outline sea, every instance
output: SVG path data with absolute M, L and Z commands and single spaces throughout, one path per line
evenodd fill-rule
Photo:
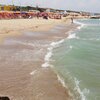
M 63 86 L 69 90 L 70 95 L 72 98 L 72 100 L 100 100 L 100 20 L 98 19 L 79 19 L 81 20 L 76 20 L 73 22 L 79 25 L 75 31 L 71 31 L 69 32 L 69 36 L 66 38 L 57 42 L 52 42 L 50 47 L 48 49 L 48 53 L 45 58 L 47 61 L 48 62 L 43 65 L 44 67 L 49 64 L 57 74 L 58 75 L 58 79 L 62 84 Z

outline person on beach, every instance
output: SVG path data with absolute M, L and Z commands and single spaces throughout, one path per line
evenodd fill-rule
M 71 16 L 71 23 L 73 23 L 73 18 Z
M 36 14 L 37 18 L 38 20 L 39 18 L 40 12 L 39 14 L 39 12 Z

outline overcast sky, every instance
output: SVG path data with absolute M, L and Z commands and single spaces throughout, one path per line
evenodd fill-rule
M 55 8 L 67 10 L 70 10 L 83 11 L 98 12 L 100 13 L 100 0 L 4 0 L 0 0 L 0 3 L 3 4 L 12 4 L 12 1 L 13 1 L 15 5 L 23 5 L 27 6 L 25 5 L 30 6 L 36 6 L 37 5 L 41 7 Z

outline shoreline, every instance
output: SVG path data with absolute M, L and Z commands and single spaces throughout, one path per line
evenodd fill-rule
M 49 68 L 47 67 L 51 68 L 56 75 L 58 82 L 60 82 L 63 88 L 65 88 L 66 92 L 67 90 L 68 95 L 65 96 L 69 96 L 66 98 L 69 100 L 73 100 L 74 99 L 72 95 L 71 94 L 70 90 L 69 89 L 66 85 L 65 81 L 63 77 L 58 74 L 60 73 L 57 72 L 52 64 L 52 63 L 49 62 L 53 60 L 51 59 L 53 55 L 53 50 L 58 47 L 59 47 L 59 45 L 63 43 L 65 40 L 65 39 L 67 39 L 68 35 L 69 34 L 73 32 L 79 28 L 77 27 L 81 27 L 77 25 L 79 24 L 76 24 L 76 27 L 73 29 L 71 29 L 65 32 L 66 36 L 66 38 L 65 37 L 63 39 L 59 39 L 56 41 L 54 41 L 50 43 L 50 47 L 47 48 L 48 51 L 47 54 L 46 54 L 44 59 L 45 63 L 42 64 L 43 69 L 44 68 Z M 56 46 L 57 46 L 57 47 L 56 48 Z
M 63 37 L 62 39 L 58 39 L 53 41 L 50 43 L 48 49 L 47 47 L 47 52 L 44 58 L 44 63 L 42 63 L 41 67 L 45 70 L 49 70 L 50 71 L 51 69 L 52 73 L 52 75 L 53 73 L 55 77 L 56 75 L 56 79 L 54 79 L 58 81 L 57 82 L 60 86 L 61 84 L 62 89 L 64 90 L 66 94 L 65 97 L 66 99 L 63 100 L 70 100 L 74 99 L 71 94 L 69 89 L 66 85 L 65 80 L 64 81 L 63 77 L 60 76 L 57 71 L 54 71 L 56 70 L 52 67 L 54 67 L 50 62 L 51 58 L 53 54 L 53 49 L 55 49 L 57 45 L 58 48 L 58 45 L 64 42 L 64 40 L 67 39 L 69 33 L 75 31 L 78 27 L 78 25 L 76 24 L 72 24 L 76 26 L 75 27 L 69 30 L 66 30 L 65 34 L 67 35 L 65 35 L 66 37 L 67 38 Z M 29 74 L 34 75 L 37 73 L 37 70 L 35 70 Z M 61 100 L 63 99 L 58 99 Z M 68 25 L 70 25 L 69 23 Z
M 51 42 L 49 43 L 45 43 L 45 45 L 47 45 L 47 46 L 43 48 L 44 52 L 41 56 L 42 57 L 41 60 L 37 61 L 39 62 L 39 65 L 36 61 L 32 64 L 35 64 L 34 68 L 33 67 L 33 72 L 30 72 L 32 69 L 32 67 L 29 71 L 30 73 L 26 79 L 28 79 L 24 81 L 30 80 L 27 78 L 31 78 L 31 84 L 28 85 L 28 87 L 34 87 L 34 90 L 30 90 L 32 89 L 30 88 L 27 90 L 30 91 L 28 94 L 30 95 L 28 97 L 27 95 L 27 100 L 32 100 L 32 99 L 36 100 L 40 100 L 42 98 L 43 100 L 47 100 L 49 98 L 51 100 L 55 100 L 55 97 L 58 100 L 63 100 L 61 99 L 65 100 L 69 98 L 70 98 L 69 95 L 68 90 L 65 89 L 59 81 L 57 76 L 51 68 L 52 67 L 43 68 L 41 67 L 42 63 L 46 62 L 43 59 L 47 53 L 47 50 L 46 50 L 50 44 L 51 43 L 55 41 L 57 41 L 61 40 L 56 37 L 61 37 L 61 39 L 65 38 L 65 35 L 67 38 L 67 34 L 64 33 L 67 32 L 67 33 L 73 29 L 74 29 L 78 26 L 74 25 L 67 24 L 67 29 L 66 30 L 66 25 L 64 24 L 65 25 L 64 32 L 63 29 L 64 26 L 62 26 L 62 28 L 61 32 L 60 30 L 60 28 L 61 26 L 57 27 L 56 34 L 55 31 L 53 35 L 53 32 L 50 32 L 50 34 L 44 34 L 46 32 L 48 32 L 48 31 L 53 29 L 52 27 L 57 26 L 57 24 L 53 26 L 48 29 L 50 30 L 45 30 L 43 31 L 43 27 L 39 32 L 44 32 L 44 33 L 40 33 L 45 35 L 43 35 L 43 38 L 40 34 L 39 38 L 37 37 L 33 37 L 32 40 L 36 41 L 37 40 L 43 40 L 45 42 L 45 40 Z M 16 93 L 21 89 L 17 89 L 19 90 L 14 94 L 11 90 L 7 90 L 11 92 L 8 93 L 10 98 L 12 94 L 13 95 L 15 96 L 10 100 L 14 100 L 12 99 L 15 98 L 19 100 L 20 100 L 20 96 L 18 97 L 17 97 L 20 92 L 17 95 Z M 17 36 L 19 37 L 17 38 L 21 40 L 24 39 L 24 41 L 27 37 L 28 36 L 24 37 L 22 36 L 24 36 L 24 32 L 22 35 L 21 34 L 22 38 L 22 39 L 19 38 L 20 36 L 17 35 L 14 35 L 14 37 L 11 36 L 12 39 Z M 26 92 L 25 89 L 23 94 L 25 97 L 26 98 L 27 91 Z M 7 48 L 11 48 L 9 46 L 9 44 Z M 40 67 L 36 67 L 35 69 L 35 66 L 39 66 Z M 29 39 L 30 40 L 31 38 L 28 37 Z M 35 50 L 39 50 L 38 48 Z M 37 29 L 36 32 L 38 32 L 38 31 Z M 61 23 L 58 24 L 61 25 Z M 16 52 L 15 49 L 14 52 Z M 27 65 L 30 66 L 30 65 L 31 64 Z M 5 94 L 7 94 L 6 91 Z M 60 32 L 59 33 L 58 31 L 60 31 Z M 63 34 L 60 33 L 62 32 Z M 22 46 L 21 47 L 23 50 Z M 41 51 L 41 46 L 40 49 Z M 16 60 L 14 63 L 15 64 Z M 14 84 L 16 84 L 15 82 Z M 29 46 L 30 48 L 30 45 Z M 49 62 L 49 59 L 48 60 Z M 19 71 L 19 68 L 18 69 Z M 22 87 L 23 89 L 23 86 Z M 33 97 L 30 97 L 31 96 Z

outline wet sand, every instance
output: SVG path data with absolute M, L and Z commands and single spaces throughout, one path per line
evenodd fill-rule
M 50 67 L 44 68 L 41 67 L 41 66 L 44 62 L 44 58 L 47 53 L 47 49 L 49 46 L 51 42 L 60 40 L 67 37 L 68 34 L 65 34 L 65 33 L 75 29 L 76 27 L 76 25 L 72 24 L 73 25 L 70 24 L 66 25 L 58 25 L 48 31 L 34 32 L 24 32 L 22 35 L 13 37 L 9 37 L 4 40 L 4 41 L 0 46 L 0 95 L 7 96 L 9 96 L 11 100 L 70 100 L 70 98 L 67 88 L 66 90 L 58 80 L 57 76 Z

